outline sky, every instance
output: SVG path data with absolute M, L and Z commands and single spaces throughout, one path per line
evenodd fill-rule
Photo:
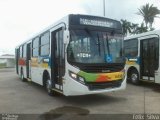
M 55 22 L 68 14 L 87 14 L 94 15 L 103 16 L 103 0 L 0 0 L 0 55 L 3 54 L 14 54 L 14 50 L 16 46 L 28 39 L 33 35 L 37 33 Z M 106 17 L 118 20 L 122 19 L 126 19 L 134 23 L 139 23 L 139 24 L 143 21 L 142 17 L 136 14 L 138 12 L 138 8 L 139 8 L 147 3 L 148 3 L 152 4 L 160 9 L 160 0 L 105 0 L 106 15 L 105 13 Z M 157 29 L 160 29 L 160 18 L 156 18 L 153 27 Z

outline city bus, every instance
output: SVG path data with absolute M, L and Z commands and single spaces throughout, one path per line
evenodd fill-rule
M 16 48 L 16 71 L 22 81 L 31 81 L 40 85 L 44 86 L 49 95 L 55 95 L 55 93 L 60 93 L 66 96 L 80 95 L 101 93 L 121 90 L 125 89 L 126 85 L 125 66 L 125 59 L 123 49 L 123 43 L 124 39 L 120 22 L 118 21 L 103 17 L 75 14 L 70 14 L 60 20 L 32 37 L 18 46 Z
M 146 81 L 156 83 L 160 83 L 160 79 L 159 56 L 159 42 L 160 30 L 153 30 L 155 31 L 151 31 L 135 35 L 131 36 L 125 38 L 124 43 L 124 48 L 126 60 L 126 71 L 128 80 L 134 84 L 138 84 L 142 81 Z

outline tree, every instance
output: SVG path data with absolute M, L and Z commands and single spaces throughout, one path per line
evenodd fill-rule
M 147 27 L 143 24 L 145 23 L 141 23 L 141 25 L 136 28 L 135 34 L 138 34 L 143 33 L 148 31 Z
M 137 34 L 137 29 L 139 24 L 131 23 L 131 27 L 132 31 L 131 33 L 133 34 Z
M 131 22 L 130 22 L 126 20 L 121 19 L 122 29 L 123 29 L 123 33 L 125 36 L 129 33 L 131 33 Z
M 155 18 L 159 16 L 156 16 L 160 14 L 160 10 L 156 7 L 154 7 L 152 3 L 152 5 L 149 5 L 149 3 L 145 5 L 143 5 L 139 10 L 138 8 L 139 12 L 137 14 L 142 16 L 143 18 L 144 23 L 145 21 L 145 27 L 150 28 L 151 31 L 152 27 L 152 26 Z
M 144 24 L 144 23 L 139 24 L 141 25 L 134 23 L 132 23 L 126 20 L 121 19 L 121 22 L 124 35 L 127 36 L 129 34 L 138 34 L 149 31 L 148 29 Z M 149 29 L 152 30 L 154 30 L 154 28 Z

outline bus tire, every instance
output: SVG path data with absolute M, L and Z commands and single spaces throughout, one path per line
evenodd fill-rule
M 48 76 L 48 79 L 46 81 L 46 86 L 45 84 L 48 95 L 53 96 L 57 95 L 56 94 L 56 92 L 52 90 L 52 85 L 53 87 L 52 82 Z
M 132 69 L 129 74 L 129 78 L 130 82 L 136 85 L 138 85 L 140 83 L 139 78 L 139 74 L 137 70 L 136 69 Z

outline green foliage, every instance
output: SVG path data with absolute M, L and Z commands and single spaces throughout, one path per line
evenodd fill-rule
M 124 35 L 128 35 L 126 34 L 131 33 L 131 22 L 130 22 L 126 20 L 121 19 L 122 27 Z
M 141 24 L 132 23 L 126 20 L 121 19 L 121 22 L 124 35 L 127 36 L 129 34 L 137 34 L 145 32 L 154 30 L 154 28 L 152 26 L 154 22 L 154 20 L 156 17 L 160 17 L 156 15 L 159 15 L 160 14 L 160 10 L 156 7 L 154 7 L 152 3 L 152 5 L 149 5 L 149 3 L 145 5 L 144 5 L 139 9 L 138 10 L 137 14 L 142 16 L 143 18 L 143 20 Z
M 147 32 L 148 30 L 146 26 L 144 26 L 144 23 L 140 23 L 142 24 L 136 28 L 135 34 L 144 33 L 142 32 Z
M 133 23 L 132 23 L 126 20 L 121 19 L 121 22 L 124 35 L 127 36 L 129 34 L 137 34 L 149 31 L 147 27 L 144 26 L 144 23 L 140 24 L 141 25 Z M 153 28 L 152 29 L 153 31 Z
M 159 16 L 156 16 L 160 14 L 160 10 L 156 7 L 154 7 L 152 3 L 150 6 L 148 2 L 146 5 L 141 6 L 141 8 L 137 10 L 139 11 L 137 14 L 142 16 L 143 18 L 144 23 L 145 21 L 145 27 L 151 28 L 150 29 L 151 31 L 152 27 L 152 26 L 155 18 Z

